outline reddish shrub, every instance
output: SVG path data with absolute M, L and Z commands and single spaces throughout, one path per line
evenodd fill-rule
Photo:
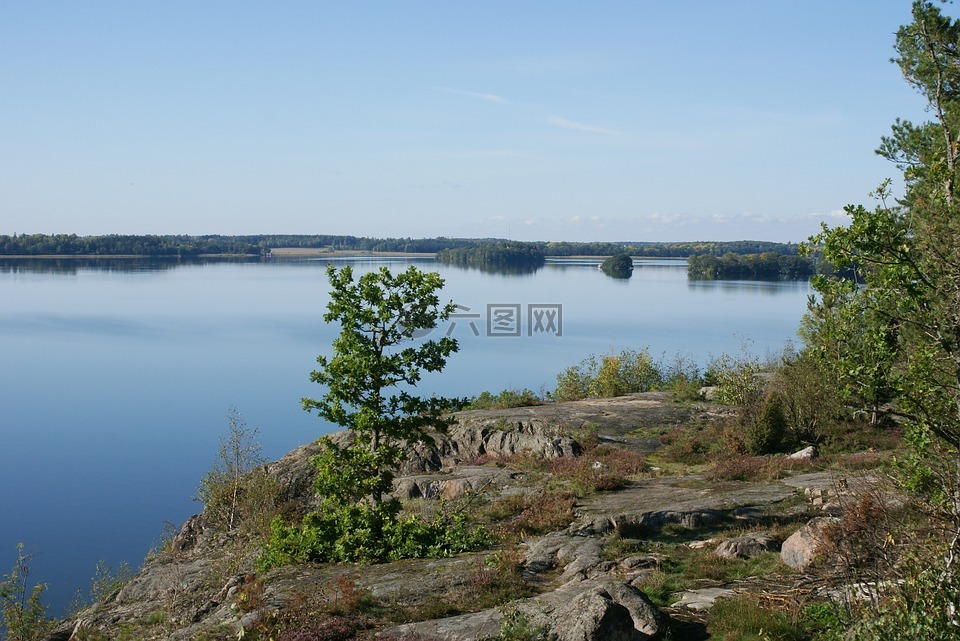
M 285 630 L 276 636 L 276 641 L 346 641 L 354 638 L 356 631 L 354 623 L 342 617 L 330 616 L 330 617 L 311 625 L 299 627 L 295 629 Z

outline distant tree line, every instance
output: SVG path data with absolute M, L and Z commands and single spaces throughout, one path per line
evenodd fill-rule
M 739 254 L 757 254 L 769 252 L 784 255 L 796 255 L 798 251 L 798 244 L 790 243 L 778 243 L 762 241 L 749 241 L 709 242 L 698 241 L 665 243 L 657 242 L 559 242 L 536 243 L 542 246 L 546 256 L 573 256 L 577 255 L 608 256 L 625 253 L 635 257 L 688 257 L 699 255 L 721 256 L 728 253 Z
M 103 256 L 129 255 L 142 256 L 197 256 L 205 254 L 258 255 L 262 253 L 262 248 L 234 237 L 213 235 L 205 236 L 170 235 L 123 235 L 79 236 L 75 234 L 57 234 L 53 235 L 34 234 L 26 235 L 0 236 L 0 255 L 36 256 L 41 255 L 74 256 L 82 255 Z
M 463 267 L 472 267 L 480 269 L 507 270 L 515 269 L 530 270 L 541 267 L 545 262 L 545 255 L 542 249 L 534 243 L 526 243 L 503 241 L 484 242 L 472 247 L 448 248 L 436 252 L 436 260 L 441 263 Z
M 787 256 L 797 256 L 798 244 L 755 241 L 662 243 L 650 242 L 524 242 L 490 238 L 470 239 L 440 237 L 416 239 L 408 238 L 377 238 L 337 235 L 206 235 L 200 236 L 178 235 L 121 235 L 79 236 L 75 234 L 15 234 L 11 236 L 0 235 L 0 255 L 93 255 L 194 256 L 202 254 L 267 254 L 274 248 L 303 248 L 357 251 L 419 253 L 435 253 L 445 250 L 474 250 L 475 261 L 488 264 L 500 259 L 481 257 L 501 254 L 506 261 L 525 261 L 526 257 L 538 255 L 564 257 L 580 255 L 603 256 L 626 254 L 636 257 L 687 257 L 703 255 L 721 257 L 727 254 L 773 254 Z
M 774 252 L 755 253 L 739 255 L 731 252 L 719 257 L 707 254 L 688 257 L 688 278 L 696 279 L 796 280 L 809 279 L 815 272 L 815 263 L 811 258 L 803 256 L 778 254 Z

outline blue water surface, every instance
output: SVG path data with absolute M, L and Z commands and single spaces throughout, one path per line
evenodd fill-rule
M 34 554 L 33 577 L 49 584 L 48 602 L 61 614 L 78 588 L 86 591 L 98 561 L 137 567 L 170 523 L 176 526 L 201 507 L 193 499 L 200 478 L 214 465 L 229 408 L 235 407 L 251 427 L 259 427 L 264 456 L 273 459 L 334 429 L 300 408 L 300 397 L 323 394 L 308 378 L 318 354 L 328 352 L 338 329 L 322 322 L 328 295 L 324 259 L 270 259 L 263 261 L 161 262 L 116 259 L 93 261 L 7 261 L 0 266 L 0 575 L 10 570 L 20 541 Z M 431 259 L 338 258 L 336 265 L 352 264 L 357 274 L 386 265 L 396 272 L 412 265 L 441 272 L 446 281 L 444 296 L 461 306 L 454 321 L 435 329 L 434 337 L 450 331 L 462 346 L 443 373 L 424 377 L 423 392 L 464 396 L 510 388 L 550 389 L 558 372 L 588 356 L 626 348 L 648 348 L 655 357 L 688 356 L 703 365 L 713 356 L 750 352 L 761 357 L 780 350 L 794 337 L 811 289 L 806 282 L 687 281 L 684 261 L 639 260 L 631 280 L 606 278 L 590 260 L 552 261 L 531 275 L 504 275 L 437 265 Z M 487 316 L 505 308 L 518 311 L 517 336 L 509 336 Z

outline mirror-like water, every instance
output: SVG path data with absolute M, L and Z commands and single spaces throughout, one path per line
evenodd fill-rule
M 300 409 L 299 398 L 323 393 L 307 380 L 317 354 L 327 352 L 338 329 L 322 323 L 328 294 L 323 260 L 289 260 L 259 262 L 225 261 L 166 263 L 159 261 L 10 261 L 0 263 L 0 437 L 0 574 L 12 565 L 19 540 L 35 553 L 34 577 L 51 584 L 50 602 L 61 611 L 79 586 L 86 590 L 98 559 L 115 566 L 123 559 L 136 567 L 162 534 L 165 522 L 178 524 L 201 506 L 191 500 L 199 480 L 215 461 L 228 409 L 234 405 L 249 425 L 259 427 L 265 456 L 273 458 L 332 429 Z M 425 391 L 464 396 L 516 387 L 551 388 L 558 372 L 590 355 L 627 347 L 648 347 L 655 357 L 685 354 L 704 364 L 711 355 L 740 353 L 745 347 L 759 356 L 776 351 L 794 337 L 810 291 L 808 283 L 687 282 L 684 261 L 639 261 L 631 280 L 614 280 L 596 270 L 597 261 L 555 261 L 531 275 L 499 275 L 436 265 L 432 260 L 366 258 L 337 260 L 354 265 L 358 273 L 385 265 L 400 271 L 410 264 L 441 272 L 447 282 L 443 296 L 459 304 L 458 317 L 436 330 L 458 338 L 462 347 L 442 374 L 423 379 Z

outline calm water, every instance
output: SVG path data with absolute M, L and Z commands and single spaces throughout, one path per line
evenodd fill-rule
M 307 379 L 317 354 L 327 352 L 338 329 L 322 323 L 328 293 L 323 260 L 166 264 L 148 261 L 103 261 L 91 262 L 0 262 L 0 437 L 0 575 L 10 570 L 19 540 L 34 554 L 33 576 L 50 584 L 49 603 L 62 610 L 78 587 L 87 588 L 97 562 L 139 564 L 169 522 L 178 524 L 201 507 L 192 500 L 199 480 L 214 463 L 229 407 L 235 406 L 249 425 L 259 427 L 265 455 L 272 459 L 332 429 L 300 408 L 299 398 L 323 393 Z M 648 346 L 653 356 L 685 354 L 704 364 L 711 355 L 740 353 L 745 346 L 760 357 L 793 339 L 809 293 L 808 283 L 687 282 L 684 261 L 642 261 L 628 282 L 607 278 L 590 261 L 549 263 L 533 275 L 507 276 L 440 266 L 431 260 L 345 259 L 360 273 L 386 265 L 400 271 L 410 263 L 441 272 L 447 282 L 443 296 L 461 305 L 460 317 L 434 331 L 452 333 L 462 344 L 442 375 L 424 378 L 421 388 L 453 396 L 518 387 L 551 388 L 559 371 L 593 353 Z

